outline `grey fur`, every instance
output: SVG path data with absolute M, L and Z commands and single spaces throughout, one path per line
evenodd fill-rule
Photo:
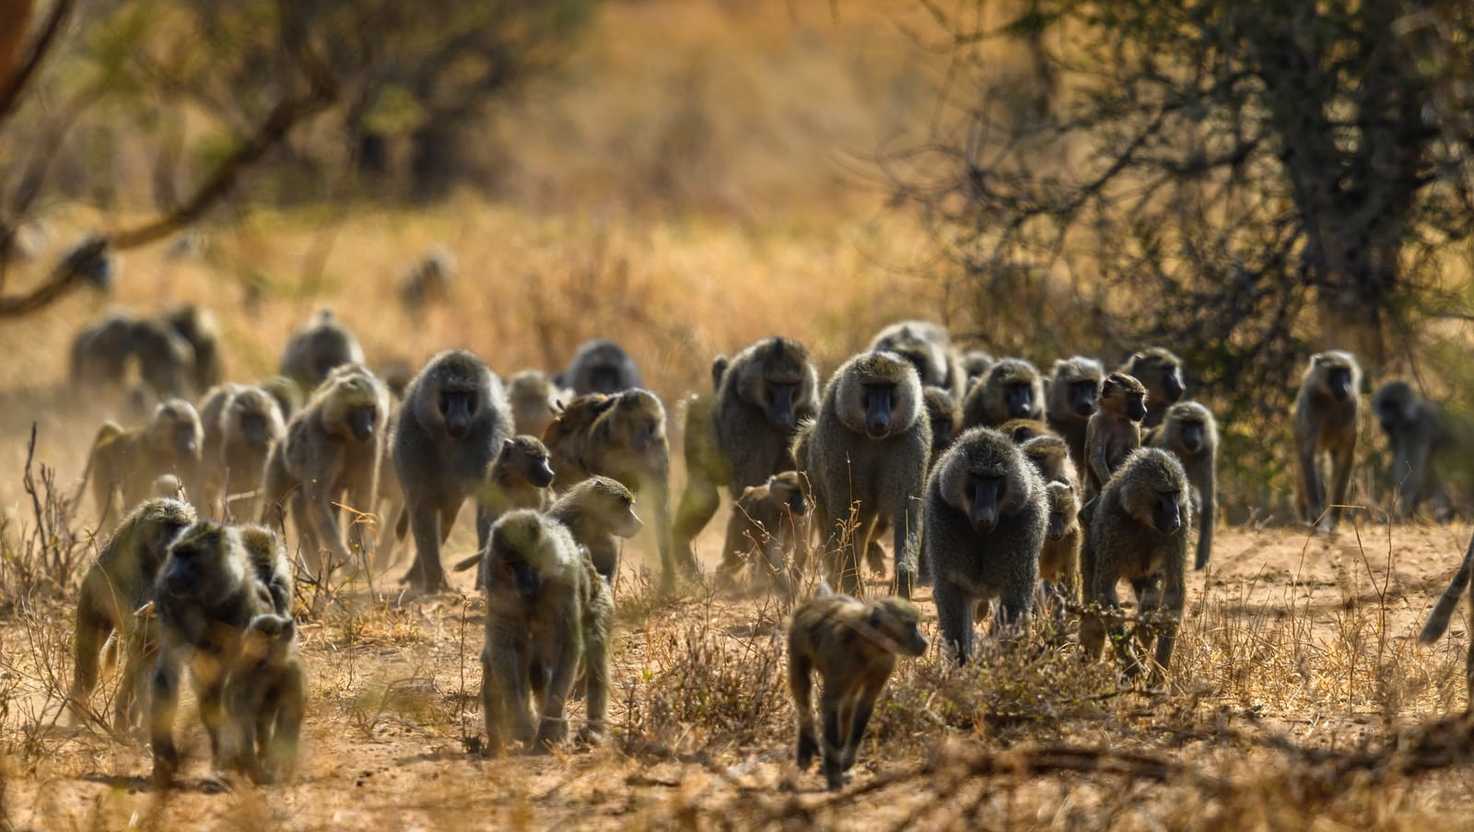
M 1216 421 L 1210 411 L 1200 403 L 1187 401 L 1177 403 L 1168 408 L 1163 423 L 1151 431 L 1146 444 L 1171 451 L 1183 465 L 1193 491 L 1195 511 L 1200 519 L 1195 564 L 1197 571 L 1205 568 L 1210 561 L 1217 505 L 1216 490 L 1218 435 Z
M 1339 522 L 1347 496 L 1354 463 L 1359 430 L 1361 370 L 1353 355 L 1343 350 L 1314 354 L 1305 373 L 1295 402 L 1294 425 L 1296 449 L 1300 475 L 1297 502 L 1303 522 L 1319 525 L 1322 531 L 1333 531 Z M 1330 458 L 1331 488 L 1327 494 L 1320 461 L 1323 454 Z
M 347 364 L 365 364 L 364 354 L 356 337 L 336 319 L 331 310 L 323 309 L 290 337 L 284 350 L 280 371 L 282 375 L 292 379 L 310 395 L 335 367 Z
M 1450 452 L 1464 455 L 1448 428 L 1441 406 L 1421 396 L 1406 380 L 1392 380 L 1382 385 L 1372 397 L 1373 410 L 1386 437 L 1392 457 L 1389 474 L 1396 491 L 1394 517 L 1411 518 L 1425 500 L 1433 502 L 1435 514 L 1439 519 L 1448 519 L 1452 513 L 1450 502 L 1437 470 L 1436 461 L 1439 456 Z
M 985 375 L 968 393 L 962 404 L 963 416 L 962 426 L 965 431 L 977 427 L 997 427 L 1012 419 L 1042 419 L 1045 404 L 1043 382 L 1036 368 L 1028 361 L 1017 358 L 1004 358 L 993 364 Z
M 200 478 L 202 483 L 201 504 L 216 517 L 236 516 L 254 518 L 259 515 L 260 491 L 266 462 L 273 445 L 285 436 L 286 426 L 277 400 L 262 388 L 235 384 L 226 384 L 213 388 L 202 401 L 199 412 L 204 432 L 204 445 Z M 226 505 L 226 498 L 232 493 L 250 492 L 253 496 L 243 498 L 232 505 Z
M 1180 400 L 1187 390 L 1182 371 L 1183 363 L 1175 354 L 1163 348 L 1151 347 L 1132 354 L 1118 371 L 1136 377 L 1148 390 L 1148 412 L 1143 424 L 1147 429 L 1160 424 L 1169 406 Z
M 583 343 L 577 348 L 568 368 L 554 377 L 553 381 L 560 387 L 571 389 L 575 397 L 595 393 L 611 394 L 644 386 L 636 363 L 621 346 L 609 339 L 595 339 Z
M 1105 376 L 1103 365 L 1098 360 L 1082 356 L 1075 356 L 1069 359 L 1057 360 L 1053 367 L 1047 391 L 1046 419 L 1051 428 L 1067 441 L 1072 460 L 1077 468 L 1085 466 L 1085 444 L 1088 421 L 1097 409 L 1101 383 Z
M 867 349 L 871 351 L 888 351 L 899 355 L 915 367 L 924 387 L 936 387 L 945 391 L 955 401 L 960 402 L 966 392 L 967 375 L 952 344 L 950 335 L 946 328 L 933 322 L 916 320 L 895 323 L 882 329 L 872 340 Z

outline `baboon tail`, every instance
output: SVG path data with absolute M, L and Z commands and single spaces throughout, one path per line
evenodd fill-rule
M 1458 570 L 1436 604 L 1419 636 L 1419 642 L 1429 644 L 1438 640 L 1445 632 L 1454 610 L 1470 582 L 1471 574 L 1474 570 L 1474 538 L 1471 539 L 1469 547 Z
M 482 553 L 478 552 L 457 563 L 452 567 L 452 571 L 457 572 L 465 571 L 479 564 L 482 559 Z

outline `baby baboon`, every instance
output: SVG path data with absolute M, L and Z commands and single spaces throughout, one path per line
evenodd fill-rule
M 99 518 L 108 526 L 148 496 L 156 480 L 166 474 L 176 474 L 188 488 L 197 482 L 202 453 L 203 431 L 198 414 L 189 402 L 174 398 L 159 405 L 147 425 L 127 431 L 108 421 L 98 431 L 87 464 Z
M 273 445 L 285 435 L 286 427 L 277 402 L 269 393 L 258 387 L 228 384 L 214 388 L 202 401 L 200 415 L 204 431 L 204 448 L 202 464 L 201 503 L 218 517 L 259 517 L 259 493 L 266 462 Z M 230 493 L 244 494 L 237 500 L 228 504 Z
M 310 395 L 335 367 L 347 364 L 364 365 L 364 355 L 357 339 L 335 317 L 331 310 L 323 309 L 290 337 L 285 347 L 281 364 L 281 374 L 291 379 Z
M 457 267 L 454 255 L 446 249 L 438 248 L 432 250 L 410 268 L 399 283 L 399 295 L 401 303 L 408 312 L 417 313 L 426 305 L 432 303 L 443 303 L 449 300 L 450 288 L 456 276 Z
M 772 336 L 748 347 L 728 361 L 720 356 L 714 367 L 713 377 L 720 376 L 714 396 L 695 396 L 688 402 L 684 445 L 688 482 L 678 512 L 673 544 L 682 557 L 696 561 L 691 542 L 719 508 L 719 487 L 725 487 L 734 500 L 748 487 L 764 484 L 771 475 L 794 468 L 790 447 L 799 421 L 817 413 L 817 374 L 802 343 Z
M 817 752 L 822 754 L 823 773 L 831 790 L 844 786 L 878 698 L 893 669 L 897 655 L 917 657 L 923 655 L 929 645 L 919 629 L 919 611 L 907 600 L 892 597 L 863 602 L 850 596 L 833 594 L 821 586 L 820 594 L 795 610 L 788 638 L 789 685 L 797 716 L 796 764 L 806 771 Z M 816 734 L 811 700 L 812 674 L 817 669 L 822 684 L 820 704 L 823 735 Z
M 1021 445 L 1031 439 L 1044 436 L 1052 436 L 1056 435 L 1044 421 L 1033 419 L 1011 419 L 996 427 L 998 431 L 1002 433 L 1015 443 Z
M 558 387 L 571 389 L 576 397 L 593 393 L 612 394 L 631 389 L 643 387 L 638 367 L 624 349 L 614 342 L 606 339 L 595 339 L 584 343 L 579 346 L 568 368 L 554 377 L 553 381 Z
M 912 320 L 895 323 L 881 330 L 867 348 L 870 352 L 885 351 L 899 355 L 915 367 L 924 387 L 937 387 L 943 389 L 957 402 L 961 402 L 966 392 L 965 375 L 946 328 L 933 322 Z
M 543 439 L 552 453 L 556 489 L 562 491 L 593 475 L 610 476 L 635 492 L 647 494 L 654 505 L 656 538 L 662 565 L 662 583 L 667 589 L 673 586 L 677 568 L 689 574 L 697 573 L 696 561 L 686 553 L 674 550 L 671 541 L 672 530 L 669 507 L 669 446 L 666 433 L 664 407 L 652 392 L 636 389 L 609 396 L 596 394 L 575 398 L 549 428 Z
M 1186 391 L 1182 373 L 1182 361 L 1174 353 L 1162 348 L 1152 347 L 1133 354 L 1118 371 L 1139 380 L 1148 390 L 1148 413 L 1143 427 L 1150 428 L 1160 424 L 1168 407 L 1180 400 Z
M 258 386 L 269 394 L 277 402 L 283 422 L 289 421 L 304 404 L 304 394 L 302 388 L 293 380 L 285 376 L 272 376 L 260 382 Z
M 1216 457 L 1218 445 L 1216 422 L 1210 411 L 1198 402 L 1177 402 L 1168 409 L 1163 423 L 1151 431 L 1146 444 L 1171 451 L 1183 465 L 1193 492 L 1194 510 L 1199 519 L 1199 532 L 1194 569 L 1203 570 L 1211 558 L 1213 532 L 1216 516 Z
M 940 387 L 926 387 L 923 392 L 924 404 L 931 429 L 931 458 L 932 465 L 950 445 L 959 431 L 961 420 L 961 411 L 957 400 Z
M 1457 444 L 1448 428 L 1441 407 L 1420 395 L 1405 381 L 1393 380 L 1382 385 L 1373 396 L 1374 411 L 1388 442 L 1392 456 L 1390 478 L 1396 489 L 1395 517 L 1411 518 L 1425 499 L 1433 501 L 1437 518 L 1445 521 L 1452 513 L 1447 494 L 1436 469 L 1436 457 L 1454 449 Z
M 276 783 L 289 776 L 296 761 L 306 700 L 306 675 L 298 652 L 295 622 L 291 617 L 264 612 L 252 618 L 241 637 L 240 651 L 225 681 L 225 703 L 228 721 L 240 735 L 230 738 L 237 745 L 230 750 L 231 766 L 245 772 L 258 784 Z
M 184 304 L 162 315 L 162 321 L 190 346 L 189 381 L 195 393 L 203 392 L 221 383 L 224 376 L 223 363 L 219 348 L 219 328 L 213 313 L 194 304 Z
M 1099 659 L 1108 627 L 1101 615 L 1120 616 L 1116 584 L 1122 578 L 1130 579 L 1138 602 L 1137 640 L 1145 651 L 1156 638 L 1156 665 L 1159 672 L 1168 669 L 1186 600 L 1185 585 L 1188 533 L 1191 522 L 1191 502 L 1186 474 L 1176 458 L 1162 449 L 1144 448 L 1133 452 L 1110 480 L 1096 502 L 1087 533 L 1084 597 L 1087 606 L 1099 606 L 1098 614 L 1086 614 L 1081 623 L 1081 643 L 1090 659 Z M 1110 626 L 1117 649 L 1125 653 L 1126 671 L 1133 675 L 1140 670 L 1137 657 L 1125 637 L 1124 626 L 1116 622 Z
M 408 388 L 393 438 L 393 460 L 405 497 L 417 555 L 406 579 L 419 592 L 439 592 L 449 587 L 439 553 L 466 498 L 476 496 L 487 481 L 490 466 L 514 431 L 510 410 L 501 381 L 476 355 L 463 350 L 445 351 L 432 358 Z M 478 522 L 478 549 L 483 548 L 489 526 Z
M 481 573 L 488 603 L 483 658 L 482 703 L 490 751 L 498 754 L 505 743 L 533 743 L 542 751 L 566 737 L 564 707 L 579 669 L 586 680 L 586 736 L 595 740 L 602 738 L 609 687 L 609 643 L 614 609 L 610 590 L 566 527 L 527 509 L 506 514 L 493 526 Z M 529 696 L 536 700 L 536 714 L 528 712 Z
M 1335 531 L 1346 499 L 1358 442 L 1361 370 L 1350 352 L 1330 351 L 1314 355 L 1305 373 L 1296 399 L 1294 419 L 1295 438 L 1301 477 L 1297 497 L 1302 519 L 1309 524 L 1318 524 L 1322 531 Z M 1330 456 L 1331 488 L 1328 496 L 1321 468 L 1321 455 Z
M 1088 421 L 1096 410 L 1102 381 L 1105 374 L 1101 362 L 1088 357 L 1077 356 L 1055 362 L 1047 392 L 1046 418 L 1051 428 L 1066 440 L 1075 466 L 1080 467 L 1086 465 L 1084 451 Z
M 1474 573 L 1474 538 L 1472 538 L 1458 569 L 1431 612 L 1418 639 L 1422 644 L 1432 644 L 1442 636 L 1459 601 L 1470 584 L 1471 573 Z M 1474 646 L 1470 646 L 1466 658 L 1466 683 L 1469 701 L 1474 704 Z M 1471 593 L 1470 608 L 1471 620 L 1474 620 L 1474 593 Z
M 1036 468 L 1045 482 L 1060 482 L 1077 489 L 1079 483 L 1077 471 L 1072 461 L 1065 439 L 1051 434 L 1032 438 L 1022 443 L 1019 447 L 1025 456 Z
M 508 382 L 507 389 L 515 426 L 520 433 L 541 438 L 562 407 L 560 392 L 542 372 L 535 370 L 525 370 L 511 377 Z
M 68 703 L 78 716 L 96 685 L 99 653 L 108 637 L 116 630 L 127 629 L 133 613 L 153 598 L 154 582 L 165 559 L 168 547 L 181 532 L 196 520 L 195 510 L 188 504 L 175 499 L 149 499 L 139 505 L 120 524 L 84 577 L 78 599 L 74 645 L 74 674 Z M 137 674 L 144 669 L 129 662 L 115 702 L 114 727 L 121 731 L 132 725 L 136 694 L 140 687 Z
M 274 444 L 267 461 L 263 481 L 262 522 L 275 528 L 283 525 L 286 502 L 289 498 L 304 557 L 312 570 L 323 574 L 322 551 L 329 552 L 328 572 L 352 559 L 340 530 L 338 503 L 343 502 L 360 512 L 371 512 L 376 504 L 379 470 L 388 411 L 388 394 L 379 381 L 362 365 L 347 365 L 334 369 L 305 406 L 287 425 L 285 438 Z M 351 543 L 362 544 L 363 523 L 353 523 Z
M 970 349 L 962 352 L 959 360 L 965 374 L 964 391 L 970 391 L 975 384 L 982 378 L 996 361 L 993 355 L 981 349 Z
M 503 440 L 500 451 L 491 465 L 485 481 L 476 491 L 477 515 L 477 527 L 482 539 L 496 519 L 509 511 L 520 508 L 544 510 L 552 500 L 551 486 L 554 480 L 549 451 L 540 440 L 531 436 L 520 435 Z
M 932 578 L 941 634 L 960 662 L 966 662 L 972 652 L 974 611 L 980 600 L 1000 599 L 999 624 L 1015 625 L 1030 613 L 1039 572 L 1039 560 L 1047 529 L 1049 511 L 1044 482 L 1012 441 L 998 431 L 977 427 L 964 433 L 938 463 L 927 485 L 925 505 L 924 562 Z
M 997 427 L 1012 419 L 1041 419 L 1043 415 L 1044 393 L 1042 380 L 1036 368 L 1030 362 L 1016 358 L 1004 358 L 992 365 L 983 379 L 972 387 L 963 402 L 963 430 L 979 427 Z
M 784 595 L 790 593 L 792 582 L 792 556 L 803 528 L 802 519 L 808 510 L 800 476 L 796 471 L 786 471 L 770 477 L 765 484 L 746 488 L 736 501 L 726 532 L 722 563 L 717 578 L 729 581 L 735 577 L 753 552 L 760 552 L 763 568 Z
M 861 588 L 859 564 L 868 547 L 878 519 L 885 518 L 893 528 L 896 593 L 909 598 L 915 577 L 917 550 L 921 535 L 920 499 L 929 462 L 931 431 L 922 403 L 922 385 L 913 365 L 893 353 L 872 352 L 856 355 L 841 366 L 827 384 L 811 437 L 800 441 L 807 445 L 806 459 L 799 462 L 801 471 L 807 475 L 814 499 L 815 525 L 824 539 L 828 576 L 846 590 L 857 593 Z
M 1087 502 L 1099 494 L 1114 472 L 1134 450 L 1141 446 L 1141 423 L 1147 414 L 1147 390 L 1141 382 L 1129 375 L 1118 372 L 1107 377 L 1103 383 L 1097 411 L 1091 417 L 1087 426 L 1084 496 Z
M 1077 603 L 1079 594 L 1080 552 L 1084 534 L 1079 521 L 1080 504 L 1073 486 L 1065 482 L 1051 481 L 1046 483 L 1046 494 L 1048 506 L 1048 524 L 1040 555 L 1039 566 L 1039 579 L 1053 586 L 1053 595 L 1069 603 Z

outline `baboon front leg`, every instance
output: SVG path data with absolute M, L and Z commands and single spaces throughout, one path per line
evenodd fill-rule
M 859 747 L 862 741 L 873 713 L 874 706 L 886 680 L 882 678 L 877 681 L 867 682 L 857 693 L 853 707 L 854 711 L 851 720 L 850 731 L 844 751 L 843 766 L 846 771 L 850 770 L 855 764 Z
M 1339 447 L 1332 457 L 1333 469 L 1332 504 L 1330 508 L 1330 529 L 1334 530 L 1339 524 L 1343 511 L 1342 507 L 1346 505 L 1350 481 L 1354 464 L 1355 446 L 1356 446 L 1354 431 L 1349 438 Z
M 946 576 L 934 575 L 934 600 L 944 641 L 955 650 L 957 664 L 965 664 L 971 655 L 973 644 L 973 617 L 974 599 Z
M 415 589 L 422 592 L 437 592 L 447 589 L 449 585 L 440 558 L 442 534 L 440 513 L 433 500 L 422 497 L 411 507 L 410 524 L 416 548 L 415 559 L 406 578 Z
M 166 786 L 172 782 L 179 763 L 179 755 L 173 739 L 173 730 L 177 709 L 179 680 L 181 664 L 175 651 L 167 648 L 161 651 L 159 661 L 154 671 L 149 711 L 150 741 L 153 758 L 153 779 L 157 785 Z
M 807 770 L 818 750 L 818 742 L 815 732 L 811 700 L 812 688 L 812 664 L 804 657 L 791 655 L 789 663 L 789 688 L 794 701 L 797 722 L 797 743 L 795 761 L 799 770 Z
M 698 465 L 688 469 L 688 481 L 679 505 L 674 525 L 672 544 L 677 555 L 692 563 L 696 562 L 693 541 L 715 515 L 720 503 L 718 488 L 704 468 Z
M 539 750 L 546 750 L 555 744 L 564 740 L 567 735 L 567 722 L 564 711 L 578 668 L 580 638 L 576 632 L 561 634 L 554 661 L 554 665 L 546 688 L 543 692 L 540 713 L 540 720 L 536 745 Z
M 84 596 L 84 600 L 79 604 L 74 642 L 74 670 L 69 702 L 73 715 L 74 722 L 80 722 L 85 712 L 85 705 L 97 684 L 99 655 L 108 635 L 113 632 L 114 623 Z
M 1314 443 L 1309 441 L 1308 447 L 1302 447 L 1299 457 L 1301 472 L 1301 498 L 1304 522 L 1312 525 L 1320 522 L 1325 507 L 1321 478 Z
M 274 717 L 269 724 L 269 733 L 264 733 L 266 746 L 262 751 L 266 764 L 258 782 L 269 783 L 284 779 L 292 773 L 298 753 L 300 742 L 301 728 L 305 713 L 306 689 L 304 674 L 297 669 L 286 676 L 277 695 L 277 704 Z
M 842 694 L 835 688 L 839 686 L 826 679 L 821 697 L 820 706 L 823 722 L 822 767 L 829 789 L 837 789 L 842 787 L 847 779 L 843 764 L 844 754 L 845 732 L 840 713 L 843 702 Z

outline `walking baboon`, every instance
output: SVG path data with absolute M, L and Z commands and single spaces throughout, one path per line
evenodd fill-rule
M 125 517 L 84 576 L 78 598 L 74 642 L 74 672 L 68 703 L 77 718 L 97 684 L 99 651 L 114 630 L 127 630 L 133 613 L 153 598 L 155 580 L 165 559 L 168 547 L 180 533 L 197 519 L 192 506 L 176 499 L 146 499 Z M 143 668 L 129 663 L 115 700 L 114 727 L 121 732 L 133 724 L 140 679 L 135 678 Z
M 1196 402 L 1177 402 L 1168 409 L 1163 422 L 1149 433 L 1147 445 L 1171 451 L 1183 466 L 1193 493 L 1195 514 L 1200 519 L 1195 564 L 1195 570 L 1203 570 L 1210 561 L 1216 512 L 1216 464 L 1218 441 L 1216 422 L 1208 408 Z
M 961 410 L 957 400 L 940 387 L 925 387 L 923 393 L 924 406 L 926 410 L 931 431 L 931 444 L 930 459 L 933 464 L 950 445 L 959 431 L 961 420 Z
M 393 460 L 405 497 L 417 554 L 406 579 L 419 592 L 439 592 L 449 587 L 439 553 L 466 498 L 476 496 L 487 481 L 489 467 L 514 431 L 510 409 L 501 380 L 475 354 L 462 350 L 442 352 L 430 360 L 408 388 L 393 438 Z M 483 548 L 489 525 L 477 524 L 478 549 Z
M 919 612 L 908 600 L 891 597 L 864 602 L 849 596 L 830 593 L 823 585 L 819 595 L 795 609 L 788 636 L 788 678 L 797 718 L 796 765 L 806 771 L 816 753 L 822 754 L 822 767 L 829 789 L 839 789 L 846 783 L 877 699 L 895 666 L 896 655 L 916 657 L 923 655 L 929 645 L 919 629 Z M 822 735 L 815 732 L 812 703 L 812 673 L 817 670 L 820 675 Z
M 996 361 L 993 355 L 981 349 L 970 349 L 962 352 L 959 360 L 965 374 L 964 393 L 971 391 L 972 387 L 982 378 Z
M 1050 481 L 1045 485 L 1048 508 L 1048 522 L 1039 562 L 1039 579 L 1053 587 L 1052 595 L 1068 604 L 1078 603 L 1080 579 L 1080 555 L 1084 534 L 1079 521 L 1080 504 L 1073 486 L 1066 482 Z
M 714 396 L 694 396 L 688 401 L 684 445 L 688 482 L 678 510 L 673 544 L 681 556 L 695 562 L 692 541 L 712 518 L 719 505 L 718 487 L 726 488 L 734 501 L 748 487 L 763 485 L 772 474 L 795 468 L 790 449 L 799 420 L 813 417 L 817 410 L 817 374 L 802 343 L 774 336 L 749 346 L 729 361 L 720 357 L 714 365 L 722 367 Z
M 636 364 L 623 348 L 613 341 L 605 339 L 594 339 L 581 344 L 576 351 L 567 369 L 553 377 L 553 381 L 558 387 L 571 389 L 576 397 L 594 393 L 611 394 L 642 387 L 643 383 Z
M 1406 381 L 1394 380 L 1382 385 L 1373 396 L 1373 409 L 1387 439 L 1392 458 L 1389 474 L 1397 492 L 1393 516 L 1404 519 L 1413 516 L 1424 500 L 1433 501 L 1436 518 L 1446 521 L 1452 513 L 1448 497 L 1436 467 L 1436 456 L 1457 447 L 1440 407 L 1417 393 Z
M 194 395 L 201 391 L 194 389 L 194 348 L 165 321 L 153 319 L 134 320 L 131 328 L 130 353 L 138 362 L 139 375 L 143 383 L 161 396 L 170 397 Z
M 242 635 L 239 655 L 230 669 L 224 686 L 228 721 L 238 733 L 230 739 L 237 746 L 230 749 L 231 765 L 245 772 L 258 784 L 272 784 L 289 776 L 297 757 L 306 698 L 306 674 L 298 652 L 295 622 L 291 617 L 264 612 L 251 619 Z
M 1045 482 L 1061 482 L 1078 489 L 1079 484 L 1078 473 L 1072 461 L 1068 446 L 1063 438 L 1052 434 L 1032 438 L 1022 443 L 1020 449 L 1024 455 L 1035 467 Z
M 867 349 L 872 352 L 885 351 L 899 355 L 915 367 L 924 387 L 936 387 L 944 390 L 957 402 L 961 402 L 966 393 L 966 377 L 946 328 L 933 322 L 912 320 L 895 323 L 881 330 L 874 338 Z
M 302 389 L 298 383 L 287 377 L 278 375 L 270 377 L 260 382 L 258 386 L 269 394 L 277 402 L 283 421 L 289 421 L 303 405 L 305 397 Z
M 485 645 L 482 654 L 482 704 L 490 751 L 498 754 L 505 743 L 532 743 L 541 751 L 566 738 L 564 707 L 579 669 L 586 680 L 586 736 L 596 741 L 602 737 L 609 690 L 609 648 L 614 609 L 610 590 L 566 527 L 527 509 L 506 514 L 493 526 L 481 572 L 487 603 Z M 529 712 L 529 696 L 536 702 L 536 714 Z
M 1458 569 L 1431 612 L 1419 636 L 1419 641 L 1424 644 L 1432 644 L 1442 636 L 1459 601 L 1470 584 L 1471 573 L 1474 573 L 1474 538 L 1472 538 Z M 1466 654 L 1466 680 L 1469 708 L 1474 709 L 1474 646 Z M 1471 622 L 1474 622 L 1474 593 L 1471 593 L 1470 608 Z M 1474 625 L 1469 629 L 1474 633 Z
M 365 361 L 362 349 L 357 339 L 336 318 L 330 309 L 322 309 L 290 337 L 284 350 L 281 365 L 281 374 L 293 380 L 310 396 L 334 368 L 348 364 L 364 365 Z
M 501 448 L 490 468 L 483 484 L 475 491 L 478 538 L 482 540 L 496 519 L 509 511 L 519 508 L 545 510 L 552 500 L 551 486 L 555 477 L 550 461 L 550 452 L 540 440 L 531 436 L 521 435 L 503 440 Z
M 726 532 L 721 566 L 718 571 L 718 580 L 731 581 L 748 561 L 753 553 L 760 555 L 762 568 L 784 595 L 790 592 L 793 576 L 793 555 L 804 527 L 801 522 L 808 509 L 801 476 L 796 471 L 785 471 L 770 477 L 765 484 L 747 487 L 735 502 Z
M 195 394 L 204 392 L 221 383 L 224 376 L 223 362 L 219 347 L 219 328 L 214 316 L 209 310 L 193 304 L 185 304 L 171 310 L 162 316 L 162 321 L 190 346 L 189 381 Z
M 1327 532 L 1335 531 L 1345 504 L 1355 458 L 1359 426 L 1361 369 L 1350 352 L 1330 351 L 1313 355 L 1304 376 L 1295 402 L 1294 427 L 1300 478 L 1297 500 L 1303 521 Z M 1331 489 L 1328 496 L 1321 466 L 1322 455 L 1330 457 Z
M 1141 382 L 1129 375 L 1117 372 L 1107 377 L 1103 383 L 1097 411 L 1091 417 L 1087 427 L 1084 496 L 1087 502 L 1099 494 L 1114 472 L 1134 450 L 1141 446 L 1141 422 L 1148 413 L 1147 390 Z
M 155 482 L 161 475 L 174 474 L 189 488 L 195 488 L 201 462 L 203 431 L 198 414 L 189 402 L 179 399 L 171 399 L 157 406 L 148 425 L 126 431 L 113 422 L 105 422 L 96 435 L 87 465 L 99 518 L 108 528 L 127 511 L 148 497 Z
M 123 313 L 115 312 L 80 330 L 75 336 L 71 346 L 69 378 L 74 388 L 88 389 L 121 384 L 125 378 L 128 361 L 132 353 L 134 319 Z
M 1089 659 L 1099 659 L 1108 627 L 1103 616 L 1116 618 L 1109 628 L 1129 676 L 1140 672 L 1139 660 L 1127 640 L 1124 625 L 1119 622 L 1120 608 L 1116 585 L 1121 578 L 1130 579 L 1138 604 L 1137 642 L 1146 651 L 1156 639 L 1155 676 L 1169 667 L 1186 600 L 1185 579 L 1191 510 L 1188 480 L 1181 464 L 1168 451 L 1144 447 L 1132 453 L 1107 484 L 1095 504 L 1087 532 L 1086 555 L 1084 559 L 1085 602 L 1092 610 L 1081 621 L 1081 642 Z
M 204 434 L 204 445 L 201 476 L 201 505 L 217 516 L 255 518 L 259 516 L 261 482 L 272 446 L 285 435 L 286 427 L 277 401 L 262 388 L 227 383 L 215 388 L 202 401 L 200 413 Z M 244 494 L 232 504 L 227 501 L 231 493 Z
M 1012 419 L 1041 419 L 1043 415 L 1044 393 L 1042 380 L 1036 368 L 1030 362 L 1017 358 L 1004 358 L 992 365 L 985 376 L 971 388 L 963 402 L 963 430 L 978 427 L 997 427 Z
M 1168 407 L 1181 399 L 1186 390 L 1182 374 L 1182 360 L 1167 349 L 1152 347 L 1133 354 L 1118 371 L 1139 380 L 1148 390 L 1148 413 L 1144 421 L 1144 427 L 1151 428 L 1160 424 Z
M 372 512 L 377 502 L 379 473 L 388 416 L 388 393 L 374 375 L 361 365 L 346 365 L 333 369 L 304 408 L 289 421 L 284 438 L 273 445 L 263 477 L 262 523 L 277 528 L 283 526 L 287 499 L 307 565 L 321 576 L 351 561 L 350 546 L 363 547 L 364 524 L 356 522 L 351 525 L 349 542 L 345 544 L 339 525 L 340 501 L 359 512 Z M 324 550 L 330 555 L 324 566 L 321 555 Z
M 999 624 L 1015 625 L 1030 613 L 1039 572 L 1039 557 L 1047 529 L 1049 509 L 1043 480 L 1014 443 L 997 430 L 976 428 L 963 433 L 937 464 L 928 482 L 925 502 L 924 561 L 933 581 L 933 593 L 942 635 L 960 663 L 972 656 L 973 615 L 979 601 L 999 599 Z
M 445 303 L 449 298 L 451 285 L 456 276 L 457 268 L 454 255 L 446 249 L 438 248 L 430 251 L 409 269 L 399 283 L 399 296 L 401 304 L 412 313 L 417 313 L 428 303 Z
M 1084 451 L 1088 421 L 1096 410 L 1102 382 L 1105 374 L 1101 361 L 1082 356 L 1075 356 L 1068 359 L 1055 361 L 1047 391 L 1046 419 L 1051 429 L 1066 439 L 1072 459 L 1078 468 L 1086 464 Z
M 561 393 L 541 371 L 525 370 L 511 377 L 508 382 L 507 389 L 516 430 L 523 434 L 541 438 L 562 408 Z
M 910 595 L 917 568 L 917 551 L 921 534 L 920 499 L 929 462 L 931 431 L 922 403 L 922 385 L 913 365 L 891 352 L 869 352 L 854 356 L 838 369 L 826 386 L 811 436 L 799 441 L 807 447 L 806 459 L 799 461 L 800 470 L 807 476 L 814 500 L 815 524 L 824 542 L 828 576 L 845 590 L 856 594 L 861 588 L 859 565 L 869 546 L 877 521 L 883 517 L 893 529 L 896 593 L 906 598 Z

